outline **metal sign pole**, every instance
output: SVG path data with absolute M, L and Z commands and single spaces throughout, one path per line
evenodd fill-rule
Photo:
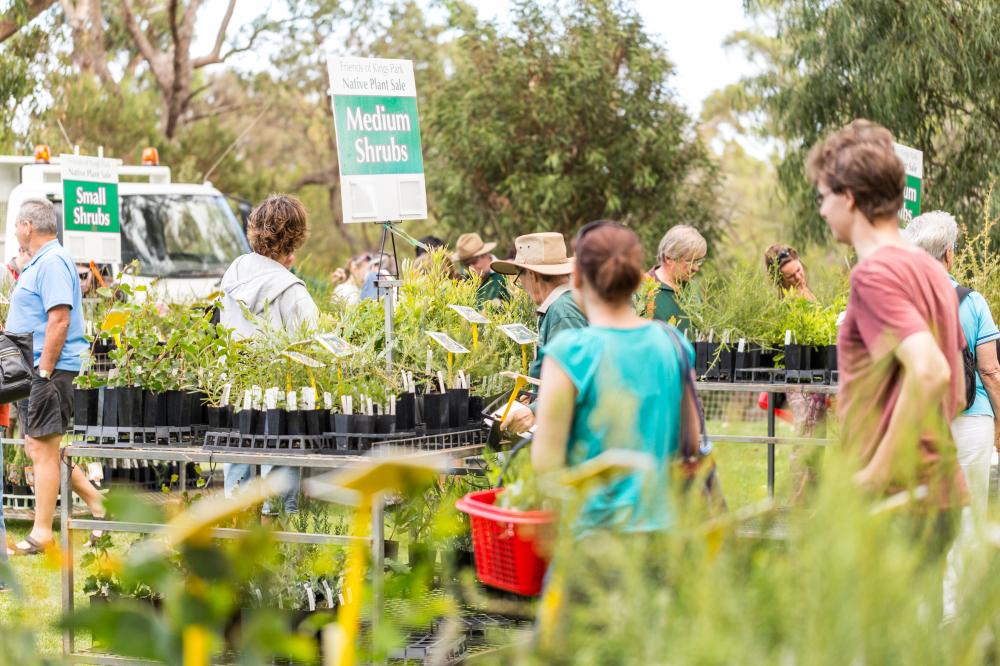
M 399 278 L 398 259 L 396 255 L 395 237 L 392 233 L 392 222 L 384 222 L 379 254 L 379 266 L 375 281 L 379 296 L 383 303 L 385 315 L 384 321 L 385 335 L 385 353 L 387 371 L 390 375 L 393 371 L 392 349 L 393 351 L 394 310 L 395 304 L 394 300 L 395 289 L 403 284 Z M 390 279 L 383 279 L 381 273 L 381 264 L 384 256 L 387 237 L 391 244 L 394 269 L 390 275 Z

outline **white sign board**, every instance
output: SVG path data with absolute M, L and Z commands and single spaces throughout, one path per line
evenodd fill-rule
M 120 204 L 118 193 L 118 169 L 122 164 L 121 160 L 62 154 L 60 160 L 63 196 L 63 234 L 62 243 L 77 263 L 121 263 Z
M 331 333 L 319 334 L 315 336 L 314 340 L 332 354 L 339 357 L 351 355 L 357 350 L 348 342 L 342 338 Z
M 501 331 L 513 340 L 520 345 L 532 344 L 538 341 L 538 335 L 522 324 L 507 324 L 498 327 Z
M 457 312 L 461 317 L 470 323 L 477 324 L 489 324 L 490 320 L 472 307 L 457 305 L 454 304 L 447 306 Z
M 341 184 L 343 219 L 344 223 L 396 221 L 427 218 L 426 194 L 416 97 L 416 90 L 412 61 L 331 56 L 328 62 Z
M 449 336 L 442 332 L 427 331 L 427 334 L 439 344 L 447 351 L 451 353 L 460 354 L 469 353 L 469 350 Z

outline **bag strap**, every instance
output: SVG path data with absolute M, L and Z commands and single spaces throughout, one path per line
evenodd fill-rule
M 704 436 L 704 412 L 694 384 L 694 372 L 685 349 L 679 339 L 679 335 L 674 328 L 663 322 L 659 322 L 667 333 L 676 351 L 681 368 L 682 378 L 682 395 L 680 420 L 681 430 L 679 450 L 682 458 L 689 460 L 697 458 L 700 452 L 700 444 L 699 439 Z M 689 400 L 693 404 L 697 417 L 700 433 L 699 437 L 689 437 L 688 432 L 691 426 L 688 416 L 687 404 Z
M 973 290 L 967 287 L 961 285 L 957 285 L 955 287 L 959 302 L 960 305 L 972 292 Z

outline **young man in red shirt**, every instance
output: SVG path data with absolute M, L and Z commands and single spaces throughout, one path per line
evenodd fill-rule
M 961 350 L 965 343 L 959 323 L 957 295 L 940 263 L 902 238 L 897 217 L 901 205 L 905 178 L 903 165 L 895 153 L 890 131 L 867 120 L 856 120 L 815 145 L 807 160 L 807 176 L 816 187 L 819 211 L 838 242 L 854 246 L 859 260 L 851 275 L 848 307 L 837 337 L 840 378 L 839 406 L 844 442 L 858 455 L 860 466 L 854 478 L 863 490 L 885 494 L 926 484 L 933 504 L 944 510 L 967 502 L 964 480 L 955 460 L 955 447 L 948 426 L 964 402 L 964 376 Z

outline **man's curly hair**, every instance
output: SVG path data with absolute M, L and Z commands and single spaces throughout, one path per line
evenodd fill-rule
M 308 235 L 307 212 L 301 201 L 294 197 L 282 194 L 273 193 L 253 209 L 248 219 L 247 237 L 252 250 L 256 253 L 276 260 L 281 259 L 294 252 L 303 245 Z

